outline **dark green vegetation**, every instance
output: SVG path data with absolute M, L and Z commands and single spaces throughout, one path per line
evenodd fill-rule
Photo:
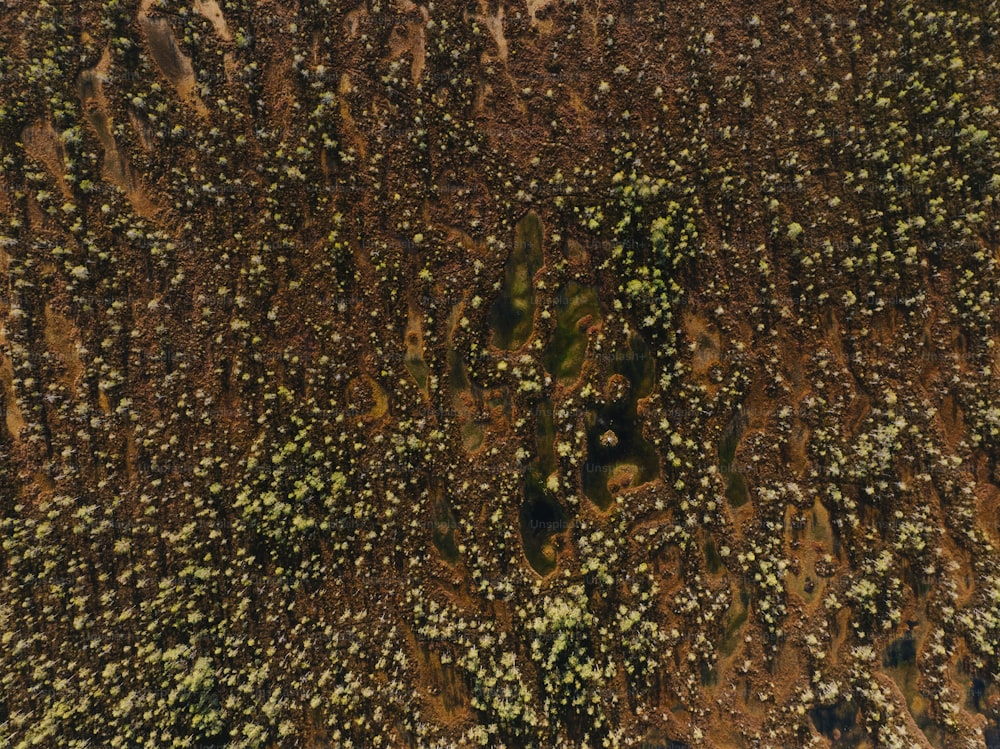
M 107 0 L 12 2 L 0 7 L 0 747 L 630 747 L 980 747 L 997 736 L 1000 654 L 1000 304 L 999 12 L 995 2 L 665 4 L 651 0 L 391 3 Z

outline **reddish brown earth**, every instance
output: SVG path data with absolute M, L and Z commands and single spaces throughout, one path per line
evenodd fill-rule
M 1000 745 L 1000 520 L 997 194 L 1000 182 L 997 3 L 678 3 L 568 0 L 300 2 L 87 0 L 0 4 L 0 696 L 0 746 L 212 747 L 979 747 Z

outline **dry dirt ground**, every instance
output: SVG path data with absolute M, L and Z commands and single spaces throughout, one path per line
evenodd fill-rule
M 83 0 L 0 3 L 0 684 L 0 747 L 105 747 L 1000 747 L 1000 352 L 998 332 L 1000 137 L 998 4 L 923 1 L 710 3 L 608 0 L 263 0 Z

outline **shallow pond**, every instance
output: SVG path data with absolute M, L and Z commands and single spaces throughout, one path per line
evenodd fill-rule
M 553 404 L 549 401 L 544 401 L 538 405 L 536 415 L 536 438 L 538 457 L 528 468 L 524 477 L 523 501 L 520 510 L 520 529 L 523 548 L 531 566 L 541 575 L 549 574 L 556 566 L 555 548 L 552 544 L 552 537 L 568 529 L 568 517 L 559 503 L 545 488 L 546 479 L 556 466 L 554 447 L 555 430 L 553 416 Z
M 718 449 L 719 461 L 719 469 L 726 481 L 726 490 L 725 495 L 732 507 L 740 507 L 748 501 L 749 497 L 743 474 L 738 469 L 738 465 L 734 462 L 737 448 L 742 435 L 743 427 L 743 421 L 741 415 L 736 415 L 725 428 L 721 437 Z
M 556 298 L 557 322 L 552 339 L 546 349 L 543 362 L 546 370 L 559 381 L 571 383 L 578 378 L 586 355 L 588 342 L 585 327 L 601 319 L 600 307 L 596 291 L 591 287 L 581 285 L 571 281 L 560 290 Z
M 858 719 L 858 708 L 854 703 L 841 700 L 833 705 L 822 705 L 814 707 L 809 711 L 810 717 L 818 732 L 830 739 L 832 749 L 849 749 L 859 746 L 865 739 L 865 732 Z
M 515 227 L 514 246 L 506 266 L 504 282 L 499 295 L 491 310 L 490 325 L 493 331 L 493 344 L 499 348 L 509 350 L 520 348 L 530 338 L 533 328 L 535 304 L 533 277 L 543 264 L 542 239 L 542 224 L 536 213 L 528 213 Z
M 547 575 L 555 569 L 557 559 L 552 537 L 568 529 L 568 517 L 558 502 L 545 490 L 544 477 L 540 468 L 537 464 L 529 468 L 525 475 L 523 498 L 519 514 L 521 538 L 526 557 L 533 568 L 541 575 Z
M 651 481 L 659 475 L 659 460 L 656 450 L 642 435 L 642 423 L 637 414 L 638 401 L 651 393 L 656 368 L 644 342 L 637 336 L 633 336 L 625 350 L 614 362 L 614 373 L 624 378 L 629 390 L 623 397 L 611 400 L 599 409 L 588 413 L 585 420 L 587 435 L 587 459 L 583 467 L 582 483 L 585 495 L 600 508 L 606 510 L 612 503 L 617 490 Z

